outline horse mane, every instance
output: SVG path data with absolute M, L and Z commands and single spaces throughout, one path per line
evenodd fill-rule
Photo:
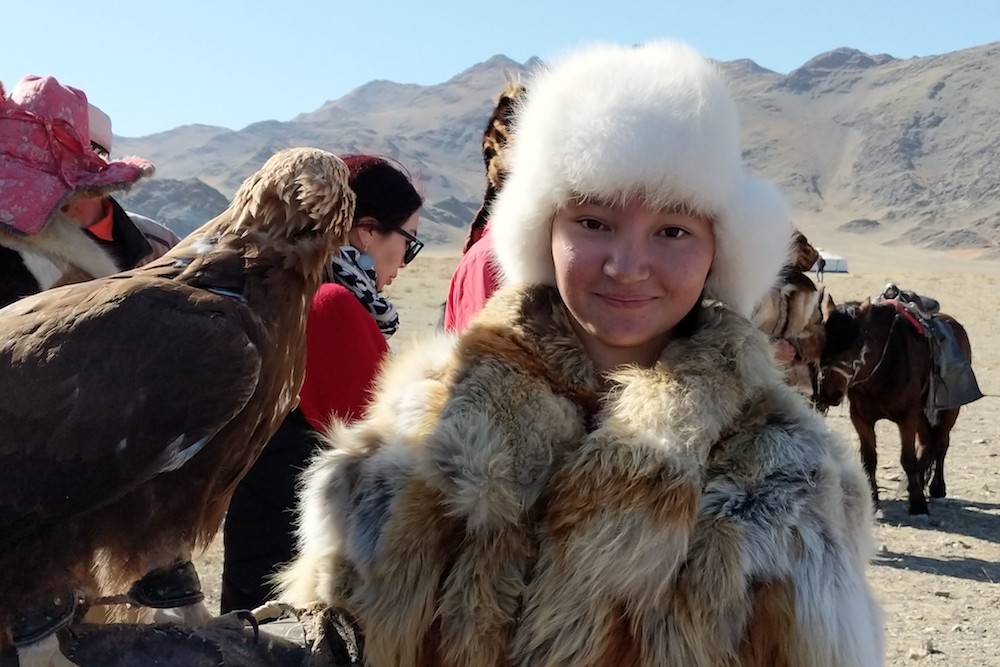
M 852 347 L 860 340 L 864 333 L 860 320 L 861 316 L 861 301 L 851 301 L 838 304 L 830 314 L 825 325 L 826 331 L 826 342 L 823 355 L 824 360 L 841 354 Z

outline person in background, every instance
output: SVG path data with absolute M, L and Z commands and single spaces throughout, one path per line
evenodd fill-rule
M 422 199 L 404 170 L 380 156 L 348 155 L 342 157 L 350 171 L 350 184 L 356 195 L 356 207 L 349 242 L 331 260 L 328 277 L 313 299 L 308 320 L 306 369 L 298 408 L 288 416 L 234 494 L 224 526 L 224 564 L 221 600 L 222 612 L 258 607 L 270 598 L 270 578 L 277 566 L 291 559 L 293 544 L 292 513 L 297 477 L 318 447 L 317 433 L 334 421 L 351 422 L 359 417 L 366 406 L 377 370 L 388 353 L 387 339 L 395 333 L 400 322 L 395 308 L 380 292 L 394 280 L 398 271 L 414 259 L 423 245 L 416 237 Z
M 55 77 L 25 76 L 6 97 L 0 90 L 0 306 L 51 287 L 107 275 L 139 266 L 158 257 L 179 240 L 169 229 L 141 216 L 129 217 L 108 193 L 126 189 L 139 179 L 154 172 L 152 163 L 136 158 L 110 160 L 111 120 L 88 102 L 84 91 L 61 84 Z
M 488 222 L 489 211 L 506 177 L 505 151 L 512 132 L 511 126 L 517 106 L 523 98 L 524 87 L 520 82 L 508 81 L 483 132 L 482 149 L 487 179 L 487 186 L 481 206 L 472 224 L 463 251 L 463 255 L 451 278 L 442 321 L 444 330 L 458 332 L 463 331 L 471 320 L 482 308 L 499 285 L 499 279 Z
M 112 196 L 79 199 L 71 210 L 73 216 L 77 218 L 89 234 L 116 257 L 120 266 L 130 268 L 141 266 L 161 256 L 180 241 L 179 237 L 167 227 L 147 217 L 125 210 Z M 112 152 L 113 141 L 112 124 L 109 116 L 93 104 L 88 104 L 88 112 L 91 146 L 95 152 L 105 160 L 109 160 Z
M 659 42 L 636 46 L 595 45 L 572 53 L 531 79 L 508 155 L 508 175 L 490 213 L 490 227 L 503 284 L 460 337 L 439 335 L 388 362 L 364 420 L 328 432 L 328 446 L 303 475 L 297 559 L 281 574 L 283 601 L 299 608 L 329 607 L 351 618 L 363 634 L 364 664 L 374 667 L 401 665 L 546 665 L 660 667 L 873 667 L 882 664 L 882 620 L 865 578 L 873 548 L 871 495 L 858 459 L 783 380 L 767 337 L 747 319 L 786 261 L 791 226 L 787 205 L 771 185 L 749 178 L 743 164 L 736 104 L 717 68 L 683 43 Z

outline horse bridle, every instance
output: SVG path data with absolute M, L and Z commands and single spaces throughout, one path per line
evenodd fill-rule
M 852 387 L 856 377 L 862 366 L 866 348 L 863 346 L 859 357 L 852 360 L 841 360 L 822 367 L 824 369 L 828 369 L 843 377 L 847 382 L 847 388 Z
M 850 360 L 842 360 L 828 364 L 830 369 L 845 378 L 847 382 L 845 392 L 855 386 L 868 382 L 880 368 L 885 358 L 897 322 L 901 315 L 896 312 L 887 334 L 885 343 L 878 360 L 873 369 L 864 378 L 858 381 L 857 376 L 866 363 L 865 358 L 870 350 L 868 343 L 868 327 L 861 334 L 864 342 L 857 358 Z

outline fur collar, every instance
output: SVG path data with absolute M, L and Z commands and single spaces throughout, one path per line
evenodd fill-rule
M 43 256 L 65 272 L 73 267 L 93 278 L 103 277 L 119 272 L 113 258 L 91 239 L 70 218 L 57 213 L 46 226 L 35 235 L 22 235 L 0 230 L 0 243 L 19 252 L 29 252 Z
M 424 451 L 425 473 L 443 493 L 453 515 L 466 517 L 470 526 L 486 529 L 517 523 L 541 496 L 551 473 L 591 443 L 656 442 L 659 457 L 676 459 L 675 464 L 698 476 L 712 446 L 720 440 L 767 388 L 782 386 L 767 339 L 741 316 L 721 304 L 705 303 L 695 335 L 672 341 L 652 368 L 624 367 L 602 382 L 571 326 L 567 310 L 554 287 L 538 286 L 500 290 L 457 343 L 445 367 L 431 371 L 420 361 L 404 357 L 399 365 L 423 377 L 406 379 L 391 369 L 392 385 L 414 388 L 421 396 L 389 401 L 379 398 L 373 411 L 396 430 L 405 425 L 423 425 L 406 433 Z M 423 360 L 435 357 L 422 345 L 413 352 Z M 482 405 L 469 406 L 468 397 L 482 395 Z M 470 440 L 467 431 L 484 435 Z
M 719 302 L 704 303 L 695 332 L 690 337 L 674 339 L 667 345 L 656 364 L 652 368 L 625 367 L 609 375 L 609 389 L 600 391 L 601 381 L 571 326 L 567 310 L 554 287 L 539 285 L 531 287 L 509 288 L 496 293 L 459 346 L 459 356 L 469 360 L 492 355 L 544 380 L 556 393 L 572 396 L 585 406 L 591 405 L 600 412 L 598 422 L 610 416 L 651 427 L 648 415 L 657 415 L 655 427 L 678 431 L 706 441 L 714 441 L 757 394 L 781 383 L 781 376 L 773 361 L 773 353 L 768 339 L 745 318 Z M 512 341 L 524 354 L 511 355 L 503 340 Z

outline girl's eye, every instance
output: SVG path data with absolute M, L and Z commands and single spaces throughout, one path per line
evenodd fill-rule
M 605 229 L 605 225 L 600 221 L 596 219 L 590 218 L 583 218 L 578 220 L 579 224 L 586 229 L 595 231 Z
M 680 238 L 688 234 L 687 230 L 677 227 L 668 227 L 661 230 L 660 235 L 670 238 Z

